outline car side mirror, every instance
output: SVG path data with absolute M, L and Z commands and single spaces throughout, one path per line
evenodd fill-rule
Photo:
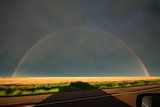
M 152 93 L 154 94 L 142 94 L 138 95 L 136 101 L 137 107 L 160 107 L 160 94 L 156 93 Z

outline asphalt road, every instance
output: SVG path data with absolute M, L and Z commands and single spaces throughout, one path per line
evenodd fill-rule
M 57 93 L 51 94 L 35 95 L 29 96 L 11 97 L 1 97 L 0 100 L 0 106 L 7 106 L 5 105 L 12 106 L 29 106 L 51 107 L 135 107 L 136 105 L 136 99 L 137 95 L 145 93 L 160 93 L 160 85 L 151 85 L 147 86 L 132 87 L 124 88 L 107 89 L 99 90 L 81 91 L 75 92 L 71 92 Z

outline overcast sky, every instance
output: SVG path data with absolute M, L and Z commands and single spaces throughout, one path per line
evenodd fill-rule
M 102 30 L 111 34 L 117 37 L 130 47 L 134 51 L 144 64 L 151 75 L 160 76 L 160 13 L 160 0 L 97 0 L 1 0 L 0 3 L 0 76 L 11 76 L 16 69 L 17 65 L 28 50 L 41 39 L 50 34 L 63 29 L 74 27 L 89 27 Z

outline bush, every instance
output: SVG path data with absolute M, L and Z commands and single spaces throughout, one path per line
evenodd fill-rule
M 10 95 L 14 96 L 15 95 L 21 95 L 22 93 L 22 91 L 20 90 L 15 90 L 8 95 Z
M 49 90 L 47 91 L 49 92 L 59 92 L 59 88 L 54 88 Z
M 21 91 L 23 92 L 20 94 L 25 95 L 33 94 L 33 92 L 28 90 L 23 90 L 25 91 Z
M 7 96 L 7 92 L 3 90 L 0 91 L 0 96 Z
M 35 94 L 47 93 L 49 91 L 42 89 L 37 89 L 32 92 Z

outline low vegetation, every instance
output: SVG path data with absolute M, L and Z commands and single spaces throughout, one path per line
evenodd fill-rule
M 79 82 L 81 81 L 75 82 L 58 83 L 50 84 L 46 84 L 28 85 L 0 85 L 0 96 L 14 96 L 25 95 L 40 94 L 45 93 L 62 92 L 76 91 L 85 90 L 100 89 L 109 88 L 124 87 L 141 86 L 145 85 L 160 84 L 160 80 L 143 80 L 139 81 L 131 81 L 113 82 Z

